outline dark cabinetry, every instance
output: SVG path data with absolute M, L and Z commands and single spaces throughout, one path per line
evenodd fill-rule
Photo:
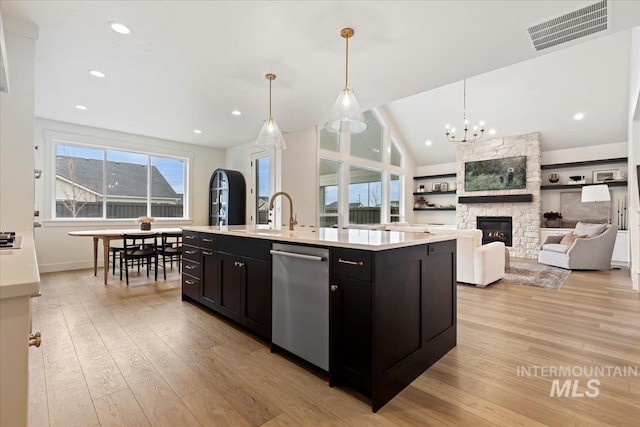
M 347 384 L 371 397 L 373 410 L 376 411 L 456 345 L 456 288 L 455 241 L 444 241 L 411 247 L 375 252 L 339 249 L 332 249 L 330 297 L 330 385 Z
M 210 180 L 209 211 L 209 225 L 238 225 L 245 224 L 245 181 L 243 175 L 238 171 L 223 169 L 216 169 L 212 175 Z
M 271 335 L 271 282 L 270 241 L 230 236 L 220 236 L 215 234 L 184 231 L 184 235 L 183 300 L 185 296 L 197 301 L 254 332 L 268 339 Z

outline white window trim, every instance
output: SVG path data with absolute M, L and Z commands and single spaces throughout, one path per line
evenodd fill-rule
M 382 162 L 357 157 L 350 154 L 350 134 L 339 134 L 338 139 L 338 151 L 322 149 L 320 145 L 320 136 L 322 125 L 318 126 L 317 138 L 318 156 L 318 172 L 321 158 L 341 163 L 338 179 L 338 204 L 339 208 L 338 219 L 338 228 L 342 228 L 349 223 L 349 168 L 353 166 L 381 172 L 381 223 L 390 222 L 390 175 L 394 174 L 400 176 L 400 191 L 399 221 L 403 221 L 406 216 L 405 210 L 406 206 L 405 182 L 406 178 L 404 168 L 406 161 L 406 152 L 398 141 L 382 114 L 375 108 L 370 110 L 383 128 L 383 151 Z M 391 155 L 391 144 L 395 144 L 401 156 L 401 166 L 390 165 Z M 319 185 L 316 185 L 316 199 L 319 200 Z M 319 206 L 316 213 L 318 223 L 320 223 Z M 320 180 L 318 175 L 315 180 Z
M 55 218 L 53 214 L 55 210 L 55 197 L 56 191 L 55 187 L 56 159 L 55 148 L 57 144 L 84 147 L 92 149 L 123 151 L 157 157 L 178 159 L 185 161 L 185 189 L 183 206 L 185 211 L 182 218 L 166 218 L 158 219 L 157 223 L 169 223 L 177 225 L 187 225 L 192 223 L 191 213 L 192 209 L 192 189 L 193 175 L 192 166 L 195 155 L 191 151 L 171 149 L 141 142 L 112 139 L 89 135 L 75 134 L 50 130 L 45 130 L 43 134 L 45 143 L 45 164 L 48 166 L 44 175 L 44 194 L 45 200 L 44 225 L 54 227 L 78 227 L 83 225 L 98 226 L 128 226 L 132 223 L 130 218 L 80 218 L 76 219 L 60 218 Z M 136 150 L 131 150 L 132 144 L 135 144 Z

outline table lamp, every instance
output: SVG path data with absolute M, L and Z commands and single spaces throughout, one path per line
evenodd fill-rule
M 603 184 L 601 185 L 590 185 L 582 187 L 581 200 L 583 202 L 594 202 L 595 206 L 595 213 L 597 218 L 597 202 L 601 202 L 605 201 L 608 202 L 611 200 L 608 185 Z M 609 212 L 610 206 L 607 206 L 607 223 L 610 223 Z

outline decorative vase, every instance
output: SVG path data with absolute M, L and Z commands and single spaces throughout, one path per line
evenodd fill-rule
M 557 183 L 559 180 L 559 174 L 557 173 L 550 173 L 548 177 L 549 182 L 553 184 Z
M 562 221 L 559 219 L 550 219 L 545 221 L 545 224 L 547 228 L 560 228 L 562 224 Z
M 141 223 L 140 226 L 140 230 L 144 231 L 148 231 L 151 230 L 151 223 Z

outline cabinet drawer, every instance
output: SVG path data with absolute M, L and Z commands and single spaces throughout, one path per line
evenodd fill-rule
M 183 250 L 183 259 L 188 260 L 199 263 L 201 254 L 200 253 L 200 248 L 184 245 Z
M 184 230 L 183 231 L 183 243 L 187 245 L 196 246 L 200 246 L 201 244 L 201 233 L 192 231 Z
M 200 297 L 200 287 L 201 289 L 200 283 L 201 283 L 199 279 L 183 273 L 182 278 L 182 293 L 198 301 Z
M 336 249 L 331 249 L 331 274 L 366 281 L 371 281 L 372 273 L 372 257 L 371 253 L 365 251 L 350 249 L 334 248 Z
M 200 278 L 201 276 L 201 264 L 198 263 L 190 260 L 185 259 L 183 262 L 183 268 L 184 272 L 196 278 Z
M 206 249 L 212 250 L 215 251 L 218 249 L 217 246 L 218 240 L 215 234 L 203 233 L 201 233 L 201 240 L 200 247 Z

